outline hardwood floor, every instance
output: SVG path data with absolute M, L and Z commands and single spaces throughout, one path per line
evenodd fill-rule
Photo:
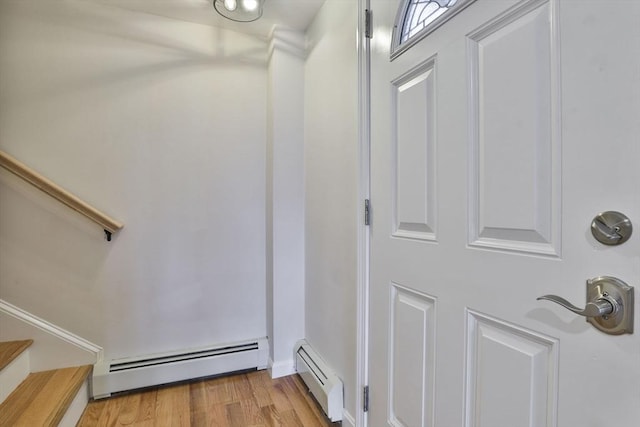
M 331 423 L 325 416 L 315 400 L 308 394 L 307 389 L 299 376 L 295 375 L 272 380 L 267 371 L 263 370 L 242 374 L 205 380 L 198 380 L 190 383 L 168 386 L 91 402 L 90 401 L 77 427 L 112 426 L 163 426 L 198 427 L 202 426 L 231 427 L 317 427 L 340 426 L 342 423 Z

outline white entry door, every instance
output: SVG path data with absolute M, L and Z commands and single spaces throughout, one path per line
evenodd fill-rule
M 636 0 L 476 0 L 391 62 L 389 44 L 400 0 L 370 0 L 374 27 L 371 42 L 371 257 L 370 266 L 369 426 L 506 427 L 640 427 L 640 304 L 635 303 L 635 333 L 611 335 L 599 331 L 582 317 L 552 302 L 535 299 L 545 294 L 557 294 L 583 309 L 586 303 L 586 279 L 613 276 L 640 291 L 640 2 Z M 637 228 L 627 242 L 616 246 L 600 244 L 592 235 L 591 222 L 597 214 L 607 211 L 622 212 Z M 609 235 L 616 231 L 597 224 Z

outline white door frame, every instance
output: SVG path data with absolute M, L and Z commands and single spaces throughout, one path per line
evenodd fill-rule
M 365 224 L 365 201 L 370 198 L 370 67 L 369 41 L 365 33 L 365 14 L 369 6 L 369 0 L 358 0 L 358 44 L 357 48 L 358 60 L 358 124 L 359 164 L 358 179 L 357 258 L 357 345 L 356 402 L 355 419 L 357 427 L 366 427 L 368 423 L 367 414 L 364 410 L 364 387 L 368 384 L 369 336 L 369 270 L 370 236 L 369 226 Z

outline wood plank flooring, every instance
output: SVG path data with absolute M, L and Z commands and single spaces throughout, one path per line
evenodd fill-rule
M 267 371 L 263 370 L 230 376 L 204 380 L 199 380 L 189 383 L 168 386 L 90 402 L 77 426 L 79 427 L 112 426 L 163 426 L 197 427 L 204 426 L 229 427 L 317 427 L 340 426 L 342 423 L 332 423 L 325 417 L 317 403 L 308 392 L 306 387 L 299 376 L 295 375 L 272 380 Z

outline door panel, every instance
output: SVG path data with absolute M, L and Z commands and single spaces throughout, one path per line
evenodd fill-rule
M 552 425 L 556 415 L 557 372 L 558 364 L 558 341 L 542 335 L 471 310 L 467 310 L 467 345 L 465 383 L 466 381 L 465 425 L 472 427 L 527 426 L 539 426 Z
M 391 286 L 390 331 L 390 371 L 389 382 L 390 404 L 390 419 L 399 425 L 424 425 L 428 420 L 433 421 L 435 363 L 435 299 L 392 282 Z
M 608 210 L 622 211 L 640 225 L 640 119 L 640 25 L 640 1 L 622 0 L 609 1 L 605 11 L 601 2 L 579 0 L 477 0 L 391 62 L 388 43 L 400 1 L 370 0 L 375 23 L 371 45 L 371 224 L 369 376 L 370 394 L 369 424 L 373 426 L 500 427 L 599 427 L 611 425 L 613 413 L 616 427 L 635 427 L 640 416 L 640 339 L 638 334 L 614 336 L 597 331 L 584 319 L 552 303 L 535 300 L 543 294 L 557 294 L 584 307 L 587 278 L 613 275 L 636 287 L 640 282 L 640 231 L 621 246 L 606 247 L 591 237 L 590 222 L 597 213 Z
M 395 184 L 393 201 L 394 229 L 393 236 L 436 241 L 436 214 L 437 210 L 435 188 L 435 61 L 429 60 L 392 82 L 393 94 L 392 102 L 396 109 L 394 128 L 396 132 L 395 143 L 395 162 L 394 166 Z
M 470 180 L 470 244 L 474 246 L 552 255 L 560 255 L 560 144 L 558 132 L 560 121 L 558 105 L 557 34 L 553 26 L 557 15 L 549 2 L 531 1 L 519 6 L 483 25 L 468 36 L 468 63 L 470 68 L 469 109 L 471 163 Z

